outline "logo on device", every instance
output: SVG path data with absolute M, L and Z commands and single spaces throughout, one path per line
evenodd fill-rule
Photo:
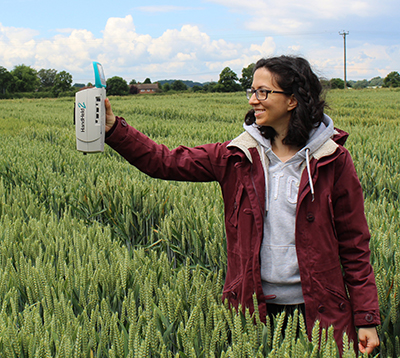
M 81 133 L 84 133 L 85 131 L 85 111 L 86 107 L 85 103 L 78 103 L 78 107 L 80 108 L 80 129 Z

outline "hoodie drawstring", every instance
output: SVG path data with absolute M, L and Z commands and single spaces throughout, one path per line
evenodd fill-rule
M 305 151 L 306 153 L 306 164 L 308 176 L 309 182 L 312 198 L 312 203 L 314 200 L 314 189 L 311 175 L 310 164 L 310 159 L 309 155 L 310 149 L 308 148 L 307 147 Z

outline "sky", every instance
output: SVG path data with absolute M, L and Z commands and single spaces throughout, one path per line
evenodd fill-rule
M 101 62 L 107 78 L 118 76 L 124 78 L 128 83 L 133 79 L 142 83 L 147 77 L 153 81 L 171 79 L 191 80 L 200 82 L 217 81 L 222 70 L 226 67 L 231 68 L 240 78 L 243 68 L 261 58 L 285 54 L 302 56 L 308 59 L 317 75 L 327 79 L 344 77 L 344 37 L 340 33 L 346 32 L 346 50 L 347 80 L 371 79 L 377 76 L 384 77 L 392 71 L 400 71 L 400 29 L 398 17 L 400 10 L 399 0 L 265 0 L 204 0 L 138 1 L 116 0 L 111 1 L 5 0 L 0 0 L 0 65 L 10 71 L 16 66 L 23 64 L 39 70 L 43 68 L 69 72 L 73 77 L 73 83 L 86 83 L 94 81 L 92 61 Z

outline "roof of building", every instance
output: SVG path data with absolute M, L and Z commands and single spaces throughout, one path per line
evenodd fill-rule
M 140 90 L 144 89 L 148 90 L 152 89 L 155 90 L 153 89 L 158 89 L 158 83 L 156 82 L 157 83 L 145 84 L 136 84 L 132 85 L 135 86 Z

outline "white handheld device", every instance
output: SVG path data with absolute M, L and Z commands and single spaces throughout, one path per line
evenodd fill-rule
M 106 90 L 106 81 L 101 63 L 93 62 L 95 77 L 95 87 L 82 90 L 76 93 L 75 98 L 75 107 L 74 118 L 76 133 L 76 140 L 77 150 L 86 153 L 104 152 L 105 128 L 105 120 L 106 112 L 105 108 Z

